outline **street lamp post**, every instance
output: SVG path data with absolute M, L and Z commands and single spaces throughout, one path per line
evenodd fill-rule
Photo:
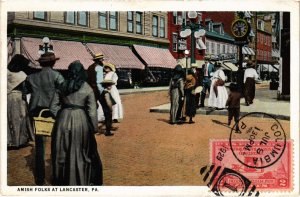
M 186 49 L 184 52 L 186 60 L 186 76 L 188 73 L 188 60 L 189 50 Z
M 42 39 L 43 45 L 39 45 L 39 50 L 38 52 L 40 55 L 45 53 L 48 52 L 53 52 L 53 45 L 49 44 L 50 43 L 50 39 L 47 37 L 45 37 Z

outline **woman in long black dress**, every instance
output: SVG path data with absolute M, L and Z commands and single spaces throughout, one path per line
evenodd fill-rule
M 70 64 L 68 70 L 68 76 L 66 81 L 62 85 L 60 93 L 55 96 L 50 108 L 51 112 L 55 115 L 57 114 L 56 122 L 54 126 L 52 137 L 52 145 L 51 150 L 53 169 L 53 185 L 102 185 L 102 164 L 97 150 L 97 146 L 94 134 L 97 130 L 97 108 L 94 94 L 92 88 L 86 83 L 87 75 L 80 61 L 75 61 Z

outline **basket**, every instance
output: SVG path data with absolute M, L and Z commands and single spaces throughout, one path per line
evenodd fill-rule
M 48 111 L 50 110 L 48 109 L 44 109 L 42 110 L 41 110 L 38 117 L 33 117 L 34 121 L 35 134 L 37 135 L 50 136 L 51 136 L 53 126 L 55 121 L 52 117 L 48 117 L 46 118 L 41 116 L 43 112 Z

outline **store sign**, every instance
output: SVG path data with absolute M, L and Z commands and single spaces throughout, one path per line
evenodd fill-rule
M 187 39 L 183 38 L 179 38 L 178 41 L 178 50 L 186 50 L 187 48 Z

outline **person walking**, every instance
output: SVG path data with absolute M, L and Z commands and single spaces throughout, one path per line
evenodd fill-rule
M 29 117 L 28 106 L 26 98 L 22 93 L 22 82 L 26 79 L 27 75 L 25 72 L 29 62 L 26 58 L 18 54 L 13 57 L 8 66 L 7 75 L 7 136 L 7 145 L 8 149 L 17 149 L 21 147 L 25 147 L 29 141 L 34 141 L 34 130 L 32 124 Z
M 115 65 L 111 64 L 112 63 L 108 63 L 104 65 L 105 76 L 104 79 L 107 80 L 112 80 L 114 83 L 111 88 L 110 92 L 112 96 L 116 103 L 117 104 L 113 106 L 112 118 L 114 120 L 112 121 L 116 123 L 123 119 L 123 108 L 119 92 L 116 86 L 117 85 L 118 77 L 116 73 L 116 70 Z
M 28 76 L 25 81 L 23 92 L 25 94 L 31 94 L 29 105 L 29 114 L 32 119 L 38 116 L 41 110 L 50 108 L 50 104 L 56 91 L 59 87 L 64 81 L 64 79 L 61 74 L 57 71 L 53 70 L 53 67 L 59 58 L 55 57 L 55 54 L 51 52 L 47 52 L 42 54 L 38 61 L 42 69 L 38 72 L 32 74 Z M 37 185 L 45 185 L 45 144 L 46 137 L 42 135 L 35 135 L 35 181 Z M 48 114 L 44 113 L 44 116 L 48 117 L 52 115 L 49 112 Z
M 77 60 L 71 63 L 68 68 L 68 72 L 66 80 L 61 86 L 59 92 L 56 93 L 51 103 L 50 110 L 56 118 L 56 121 L 53 128 L 51 148 L 52 165 L 53 173 L 53 185 L 81 186 L 98 185 L 102 185 L 103 181 L 102 168 L 102 164 L 98 153 L 96 140 L 94 134 L 97 133 L 98 127 L 96 102 L 93 90 L 87 83 L 87 75 L 81 62 Z
M 181 116 L 184 98 L 184 71 L 181 65 L 176 65 L 176 66 L 173 71 L 173 75 L 170 81 L 169 88 L 169 92 L 171 105 L 170 112 L 170 124 L 178 124 L 182 123 L 181 120 Z
M 227 107 L 228 105 L 228 126 L 232 125 L 231 124 L 232 119 L 234 118 L 236 130 L 238 130 L 238 122 L 240 114 L 240 100 L 242 96 L 243 95 L 239 92 L 238 87 L 236 84 L 232 83 L 230 83 L 229 90 L 230 88 L 230 93 L 227 100 L 226 105 Z
M 258 75 L 254 67 L 255 66 L 252 61 L 248 61 L 247 65 L 247 69 L 245 70 L 244 77 L 244 92 L 245 102 L 248 107 L 251 104 L 253 104 L 253 101 L 255 97 L 255 80 L 259 79 L 258 78 Z
M 208 102 L 208 106 L 213 108 L 220 109 L 224 109 L 226 105 L 226 100 L 227 102 L 228 94 L 225 85 L 226 76 L 225 75 L 220 64 L 221 63 L 219 63 L 215 65 L 217 69 L 217 70 L 213 75 L 213 77 L 210 89 L 210 93 Z
M 203 79 L 202 84 L 203 88 L 201 92 L 201 99 L 199 108 L 200 107 L 204 108 L 204 104 L 206 96 L 206 92 L 210 93 L 211 81 L 212 74 L 215 70 L 214 65 L 209 62 L 207 58 L 205 59 L 205 63 L 202 67 L 203 75 Z
M 91 87 L 93 90 L 95 95 L 96 101 L 99 101 L 100 95 L 101 93 L 104 89 L 101 84 L 104 79 L 104 72 L 103 67 L 104 55 L 101 53 L 96 53 L 93 59 L 94 63 L 88 67 L 87 71 L 88 77 L 88 83 Z M 97 105 L 98 117 L 98 121 L 100 121 L 104 120 L 104 116 L 103 112 L 102 107 L 101 105 Z
M 184 89 L 185 97 L 186 101 L 185 110 L 185 115 L 189 117 L 189 124 L 191 124 L 196 123 L 192 120 L 196 113 L 196 103 L 195 92 L 194 94 L 195 88 L 196 80 L 194 76 L 193 75 L 191 70 L 189 70 L 187 75 L 186 78 Z

